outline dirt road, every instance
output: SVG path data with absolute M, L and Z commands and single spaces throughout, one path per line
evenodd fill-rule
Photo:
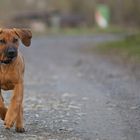
M 84 36 L 57 36 L 39 37 L 33 38 L 32 45 L 30 48 L 25 48 L 21 47 L 21 51 L 24 53 L 26 63 L 25 86 L 24 111 L 25 125 L 26 132 L 23 134 L 17 134 L 12 127 L 10 131 L 3 129 L 3 123 L 1 120 L 0 135 L 0 140 L 140 140 L 140 96 L 139 92 L 140 90 L 139 81 L 124 68 L 113 63 L 95 54 L 88 54 L 80 50 L 80 48 L 87 47 L 91 44 L 95 44 L 104 41 L 115 39 L 117 37 L 110 35 L 88 36 Z M 5 98 L 9 99 L 9 94 L 4 94 Z

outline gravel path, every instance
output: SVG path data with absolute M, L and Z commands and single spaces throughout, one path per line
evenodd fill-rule
M 3 129 L 3 123 L 1 120 L 0 135 L 0 140 L 139 140 L 140 138 L 140 97 L 139 93 L 140 89 L 138 80 L 125 69 L 110 62 L 110 60 L 106 60 L 95 54 L 88 54 L 79 50 L 79 48 L 88 47 L 91 43 L 95 44 L 99 42 L 115 39 L 117 37 L 110 35 L 88 36 L 84 36 L 52 36 L 33 38 L 32 45 L 30 48 L 21 48 L 25 58 L 26 63 L 25 86 L 24 109 L 24 113 L 26 132 L 23 134 L 16 133 L 13 127 L 10 131 Z M 8 99 L 11 96 L 7 93 L 3 95 Z

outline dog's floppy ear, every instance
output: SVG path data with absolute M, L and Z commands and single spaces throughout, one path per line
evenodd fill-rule
M 31 43 L 32 34 L 30 30 L 28 29 L 19 29 L 15 28 L 13 29 L 18 36 L 21 40 L 22 43 L 27 47 L 29 47 Z

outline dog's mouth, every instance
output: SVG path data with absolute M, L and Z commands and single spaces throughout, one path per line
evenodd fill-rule
M 4 60 L 0 60 L 0 64 L 9 64 L 15 60 L 17 58 L 15 57 L 13 58 L 8 58 Z
M 14 61 L 16 58 L 18 54 L 18 53 L 16 48 L 8 48 L 4 50 L 2 57 L 1 61 L 0 59 L 0 64 L 8 64 Z

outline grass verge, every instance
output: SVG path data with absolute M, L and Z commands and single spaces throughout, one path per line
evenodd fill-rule
M 128 74 L 134 75 L 139 82 L 140 82 L 140 33 L 138 34 L 136 34 L 130 35 L 121 40 L 117 41 L 106 42 L 99 44 L 96 45 L 96 47 L 90 44 L 88 48 L 82 48 L 81 51 L 84 52 L 92 54 L 97 54 L 105 60 L 105 59 L 108 60 L 113 63 L 120 66 L 125 67 L 123 68 L 127 70 L 125 71 L 130 73 Z
M 45 28 L 47 29 L 43 32 L 34 32 L 34 35 L 38 36 L 43 35 L 93 35 L 102 34 L 111 33 L 116 34 L 132 32 L 136 32 L 136 30 L 130 28 L 128 29 L 118 26 L 114 26 L 112 25 L 107 28 L 103 29 L 102 29 L 96 26 L 92 27 L 85 27 L 69 28 Z
M 140 33 L 138 34 L 128 36 L 122 40 L 118 41 L 114 41 L 100 44 L 93 50 L 96 51 L 98 53 L 103 55 L 110 59 L 114 62 L 121 64 L 130 70 L 140 78 Z
M 126 61 L 130 62 L 134 61 L 132 62 L 139 63 L 140 61 L 140 34 L 136 34 L 138 35 L 134 35 L 128 36 L 124 39 L 119 41 L 115 41 L 102 44 L 99 45 L 97 49 L 97 51 L 103 53 L 101 54 L 105 54 L 117 58 L 117 57 L 121 59 L 126 62 Z

